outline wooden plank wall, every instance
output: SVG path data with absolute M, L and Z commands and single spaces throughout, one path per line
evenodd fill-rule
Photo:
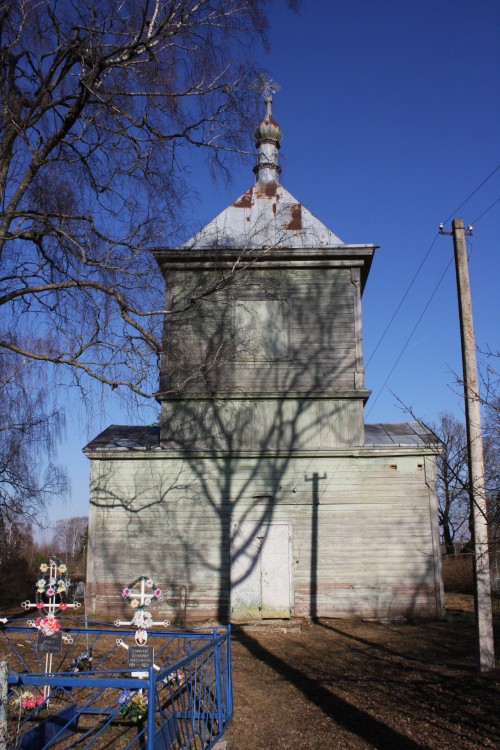
M 146 573 L 166 589 L 173 602 L 182 585 L 188 588 L 188 621 L 219 619 L 229 604 L 230 533 L 234 523 L 253 521 L 257 527 L 277 519 L 292 523 L 294 616 L 441 616 L 443 612 L 435 498 L 429 487 L 433 483 L 434 457 L 409 454 L 405 455 L 353 456 L 283 456 L 272 458 L 164 458 L 92 461 L 89 567 L 89 594 L 97 596 L 98 607 L 119 602 L 119 587 Z M 168 603 L 162 604 L 165 614 L 169 615 Z
M 223 392 L 266 393 L 278 392 L 299 393 L 351 390 L 362 386 L 362 379 L 355 378 L 360 366 L 360 329 L 359 284 L 352 283 L 351 268 L 320 269 L 252 269 L 251 275 L 241 271 L 227 287 L 203 297 L 204 290 L 213 288 L 217 282 L 217 271 L 191 273 L 187 270 L 172 272 L 167 279 L 168 290 L 167 301 L 173 312 L 165 317 L 164 350 L 160 379 L 160 392 L 171 395 L 180 392 L 188 394 Z M 254 340 L 239 340 L 235 325 L 235 306 L 253 300 L 282 300 L 289 317 L 289 344 L 287 356 L 266 361 L 248 354 L 258 349 Z
M 363 406 L 361 399 L 300 399 L 289 397 L 281 400 L 268 398 L 252 399 L 172 401 L 164 403 L 161 432 L 162 446 L 180 449 L 233 450 L 263 451 L 270 450 L 291 451 L 301 449 L 322 449 L 364 445 Z

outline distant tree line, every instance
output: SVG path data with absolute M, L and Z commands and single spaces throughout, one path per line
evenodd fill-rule
M 443 412 L 431 427 L 442 442 L 442 453 L 438 461 L 437 482 L 439 519 L 442 543 L 446 555 L 473 551 L 471 507 L 469 489 L 467 442 L 465 424 L 449 412 Z M 500 398 L 496 396 L 484 404 L 483 442 L 484 448 L 486 497 L 490 542 L 490 552 L 495 555 L 500 554 Z
M 0 547 L 0 606 L 12 608 L 20 606 L 23 601 L 29 598 L 33 601 L 35 594 L 35 586 L 39 565 L 52 555 L 59 557 L 68 567 L 68 576 L 74 582 L 85 579 L 88 533 L 88 517 L 74 517 L 55 521 L 51 543 L 36 542 L 33 526 L 23 517 L 18 521 L 13 521 L 2 526 L 2 539 Z

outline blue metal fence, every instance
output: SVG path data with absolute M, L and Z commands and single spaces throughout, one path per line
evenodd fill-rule
M 63 634 L 74 639 L 61 654 L 55 655 L 51 674 L 44 672 L 44 662 L 36 648 L 36 631 L 23 627 L 5 627 L 0 631 L 3 637 L 3 656 L 9 662 L 9 721 L 11 729 L 10 747 L 21 750 L 70 749 L 112 747 L 121 750 L 136 748 L 143 750 L 210 750 L 222 736 L 233 715 L 230 639 L 230 629 L 216 629 L 210 632 L 154 632 L 149 635 L 148 645 L 153 645 L 155 666 L 144 671 L 144 677 L 132 676 L 128 661 L 128 647 L 134 644 L 134 631 L 104 629 L 94 630 L 63 629 Z M 22 698 L 26 691 L 44 702 L 32 709 L 22 709 Z

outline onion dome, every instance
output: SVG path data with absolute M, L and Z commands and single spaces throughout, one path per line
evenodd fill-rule
M 266 110 L 266 115 L 264 119 L 256 128 L 254 132 L 258 154 L 257 165 L 253 168 L 256 175 L 256 181 L 261 183 L 270 182 L 278 182 L 279 176 L 281 169 L 278 163 L 278 152 L 283 134 L 278 124 L 274 119 L 272 115 L 272 96 L 269 94 L 265 96 Z
M 280 143 L 283 135 L 279 125 L 274 119 L 272 115 L 272 96 L 269 95 L 265 97 L 266 109 L 266 115 L 263 121 L 255 128 L 254 135 L 256 142 L 256 146 L 258 149 L 263 141 L 268 141 L 275 142 L 278 148 L 280 147 Z

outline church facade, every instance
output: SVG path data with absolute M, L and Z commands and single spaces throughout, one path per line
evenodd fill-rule
M 416 423 L 367 425 L 362 410 L 370 395 L 365 384 L 362 344 L 361 299 L 376 247 L 368 244 L 346 244 L 280 185 L 278 155 L 282 135 L 267 98 L 267 114 L 255 133 L 258 154 L 255 184 L 182 247 L 157 248 L 154 252 L 166 282 L 166 314 L 158 399 L 161 405 L 161 424 L 148 427 L 111 426 L 84 448 L 91 462 L 91 485 L 87 590 L 97 610 L 116 610 L 120 604 L 120 587 L 146 573 L 166 592 L 161 611 L 171 620 L 177 615 L 188 623 L 241 621 L 299 617 L 443 617 L 444 611 L 435 484 L 437 447 L 435 437 Z

